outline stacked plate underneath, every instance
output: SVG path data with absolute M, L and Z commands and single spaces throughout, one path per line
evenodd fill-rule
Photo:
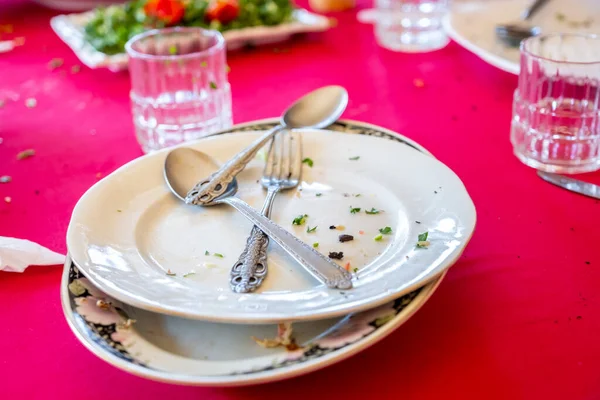
M 203 208 L 186 205 L 169 192 L 161 171 L 169 149 L 148 155 L 129 163 L 95 185 L 80 200 L 73 213 L 67 236 L 69 252 L 61 292 L 65 315 L 76 336 L 92 352 L 117 368 L 152 379 L 194 385 L 238 385 L 278 380 L 313 371 L 357 353 L 389 334 L 421 307 L 440 283 L 447 268 L 457 260 L 472 235 L 476 218 L 474 205 L 458 177 L 419 145 L 391 131 L 368 124 L 342 121 L 324 131 L 300 130 L 306 159 L 301 184 L 294 190 L 283 192 L 275 203 L 271 219 L 324 254 L 344 253 L 340 264 L 353 273 L 353 288 L 345 291 L 330 289 L 319 283 L 273 243 L 269 249 L 269 276 L 255 293 L 233 293 L 229 287 L 229 271 L 243 249 L 252 225 L 233 209 L 221 206 Z M 229 131 L 187 145 L 223 163 L 277 122 L 270 120 L 237 126 Z M 257 182 L 263 169 L 264 159 L 260 153 L 239 176 L 239 197 L 258 209 L 264 198 L 264 191 Z M 307 224 L 295 225 L 291 222 L 304 214 Z M 339 234 L 353 235 L 354 240 L 342 243 Z

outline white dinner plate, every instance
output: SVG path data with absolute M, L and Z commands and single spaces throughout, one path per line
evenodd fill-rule
M 61 297 L 64 314 L 70 327 L 80 342 L 95 355 L 119 369 L 149 379 L 178 384 L 210 386 L 236 386 L 276 381 L 312 372 L 342 360 L 367 348 L 390 334 L 415 313 L 429 298 L 443 279 L 443 275 L 430 283 L 395 300 L 370 310 L 333 319 L 297 323 L 292 325 L 293 335 L 298 349 L 290 351 L 283 347 L 266 349 L 257 345 L 251 337 L 267 338 L 276 336 L 277 325 L 233 325 L 190 320 L 142 310 L 122 303 L 109 297 L 85 279 L 67 257 L 61 285 Z
M 460 2 L 454 5 L 444 21 L 444 27 L 452 39 L 487 62 L 505 71 L 515 74 L 519 74 L 519 48 L 507 46 L 497 39 L 495 35 L 495 25 L 518 20 L 520 14 L 532 0 L 487 0 L 485 1 L 472 1 Z M 566 33 L 593 33 L 600 34 L 600 0 L 550 0 L 531 18 L 531 23 L 542 28 L 543 33 L 561 32 Z
M 186 205 L 171 194 L 163 180 L 162 169 L 168 149 L 144 156 L 125 165 L 93 186 L 77 203 L 67 232 L 67 246 L 74 262 L 91 282 L 109 295 L 136 307 L 191 318 L 232 323 L 265 323 L 330 318 L 375 307 L 420 287 L 450 267 L 459 257 L 472 235 L 476 218 L 474 205 L 460 179 L 448 168 L 436 159 L 405 145 L 400 137 L 398 141 L 347 132 L 302 130 L 304 156 L 313 160 L 313 168 L 306 166 L 299 189 L 283 192 L 275 202 L 272 219 L 308 244 L 319 243 L 318 250 L 326 255 L 330 252 L 343 252 L 344 258 L 338 262 L 354 272 L 354 288 L 347 291 L 329 289 L 314 279 L 275 245 L 271 243 L 269 255 L 269 274 L 258 292 L 247 294 L 233 293 L 229 287 L 229 271 L 244 247 L 251 225 L 244 217 L 225 205 L 204 208 Z M 213 136 L 185 145 L 205 152 L 223 163 L 259 136 L 261 132 L 247 131 Z M 258 155 L 239 176 L 239 196 L 256 208 L 264 201 L 264 190 L 257 184 L 264 162 Z M 428 248 L 417 248 L 418 236 L 428 232 Z M 294 217 L 307 214 L 305 226 L 293 226 Z M 339 234 L 353 234 L 354 241 L 339 243 Z M 378 241 L 374 239 L 384 227 L 391 227 L 391 232 Z M 375 215 L 364 212 L 373 209 L 382 211 Z M 308 227 L 316 227 L 316 232 L 308 233 Z M 360 212 L 351 213 L 351 208 L 361 208 Z

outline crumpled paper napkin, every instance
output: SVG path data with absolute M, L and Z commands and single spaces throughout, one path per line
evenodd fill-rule
M 28 240 L 6 237 L 0 237 L 0 271 L 15 272 L 23 272 L 29 265 L 56 265 L 65 263 L 65 256 L 52 251 L 38 244 Z

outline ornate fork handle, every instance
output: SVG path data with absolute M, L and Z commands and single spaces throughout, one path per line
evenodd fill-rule
M 228 186 L 233 180 L 238 173 L 240 173 L 256 154 L 276 133 L 284 129 L 283 125 L 279 125 L 265 133 L 250 145 L 225 164 L 216 172 L 206 179 L 196 184 L 188 193 L 185 199 L 186 204 L 200 205 L 212 202 L 226 191 Z
M 259 213 L 245 202 L 235 197 L 227 197 L 217 200 L 218 203 L 225 203 L 235 208 L 265 233 L 284 250 L 295 259 L 309 272 L 317 279 L 329 288 L 350 289 L 352 286 L 351 274 L 343 268 L 324 256 L 313 248 L 300 240 L 286 230 Z
M 263 233 L 257 226 L 254 226 L 247 240 L 246 245 L 238 260 L 231 269 L 230 280 L 230 285 L 233 291 L 239 293 L 247 293 L 256 290 L 263 282 L 268 272 L 267 259 L 267 252 L 269 241 L 268 236 Z M 279 186 L 269 187 L 263 206 L 261 213 L 268 218 L 270 214 L 275 196 L 280 190 Z

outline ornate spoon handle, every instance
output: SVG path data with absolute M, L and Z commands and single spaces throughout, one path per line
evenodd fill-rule
M 261 136 L 248 147 L 240 152 L 233 158 L 223 165 L 221 168 L 206 179 L 196 184 L 188 193 L 185 199 L 186 204 L 203 205 L 212 202 L 226 191 L 228 186 L 233 180 L 237 174 L 243 170 L 247 164 L 251 161 L 258 151 L 262 147 L 278 132 L 285 128 L 281 124 Z
M 256 290 L 263 282 L 268 272 L 267 259 L 267 251 L 269 239 L 260 229 L 254 226 L 247 240 L 246 245 L 237 262 L 233 265 L 230 275 L 230 286 L 234 292 L 241 293 L 247 293 Z M 274 198 L 279 191 L 281 187 L 275 186 L 269 188 L 261 212 L 265 217 L 269 218 Z
M 246 203 L 238 198 L 234 197 L 227 197 L 217 200 L 220 203 L 225 203 L 235 208 L 253 223 L 279 245 L 317 279 L 329 288 L 348 289 L 352 288 L 351 274 L 347 271 L 306 244 L 281 227 L 259 213 Z

